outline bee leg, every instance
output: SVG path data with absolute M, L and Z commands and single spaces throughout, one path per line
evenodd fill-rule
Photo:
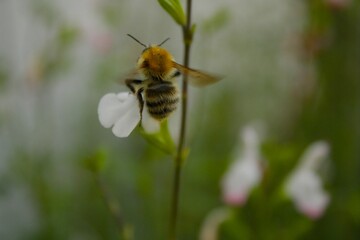
M 130 89 L 131 92 L 135 94 L 137 90 L 138 87 L 143 84 L 143 80 L 133 79 L 126 79 L 125 82 L 126 86 Z
M 133 79 L 127 79 L 126 78 L 125 83 L 130 90 L 134 95 L 135 93 L 139 102 L 140 116 L 140 127 L 142 124 L 142 114 L 144 106 L 144 101 L 142 95 L 144 88 L 140 86 L 143 84 L 143 80 Z
M 180 76 L 181 74 L 177 69 L 172 76 L 172 78 Z
M 144 101 L 142 95 L 142 94 L 144 90 L 144 88 L 140 88 L 137 92 L 137 97 L 139 102 L 140 114 L 140 126 L 142 126 L 142 114 L 144 106 Z

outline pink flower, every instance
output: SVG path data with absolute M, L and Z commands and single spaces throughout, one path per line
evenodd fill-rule
M 309 146 L 303 155 L 298 166 L 288 179 L 285 186 L 285 190 L 286 192 L 294 202 L 295 205 L 298 210 L 307 216 L 312 219 L 316 219 L 322 216 L 330 200 L 329 195 L 324 190 L 322 186 L 322 180 L 316 172 L 323 160 L 325 160 L 329 153 L 329 147 L 327 143 L 319 141 L 321 142 L 316 142 Z
M 232 205 L 243 205 L 246 201 L 250 192 L 261 180 L 262 176 L 260 165 L 259 141 L 257 132 L 252 127 L 248 127 L 243 130 L 242 136 L 242 140 L 244 143 L 244 149 L 242 153 L 237 156 L 237 160 L 235 160 L 228 170 L 223 178 L 222 183 L 223 198 L 226 203 Z

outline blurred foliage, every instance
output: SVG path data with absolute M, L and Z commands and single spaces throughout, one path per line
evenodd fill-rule
M 308 1 L 308 21 L 305 29 L 303 50 L 308 60 L 315 62 L 317 73 L 316 80 L 318 84 L 316 89 L 310 98 L 306 100 L 303 110 L 298 120 L 295 133 L 290 137 L 296 141 L 290 145 L 279 146 L 270 142 L 265 145 L 263 151 L 268 163 L 265 183 L 253 193 L 246 206 L 236 210 L 234 217 L 223 224 L 221 232 L 221 239 L 346 239 L 357 239 L 360 235 L 360 225 L 359 216 L 360 202 L 358 198 L 360 186 L 360 161 L 360 150 L 360 129 L 358 123 L 360 119 L 359 105 L 360 101 L 360 73 L 359 69 L 360 59 L 360 30 L 358 26 L 360 19 L 358 2 L 336 9 L 329 5 L 331 1 Z M 272 191 L 277 189 L 294 163 L 291 159 L 295 159 L 299 152 L 300 147 L 308 142 L 324 138 L 331 142 L 332 150 L 333 170 L 335 174 L 328 185 L 332 198 L 330 207 L 325 216 L 315 223 L 302 217 L 295 217 L 297 214 L 292 206 L 282 204 L 277 207 L 280 199 L 276 200 L 279 196 Z
M 101 3 L 97 4 L 97 12 L 98 12 L 100 16 L 102 21 L 115 32 L 120 32 L 119 25 L 120 25 L 124 22 L 126 14 L 124 11 L 123 2 L 119 1 L 107 0 L 103 0 Z M 122 31 L 121 34 L 125 34 Z
M 105 166 L 107 158 L 107 152 L 105 148 L 100 148 L 88 157 L 85 158 L 83 163 L 84 163 L 85 168 L 94 173 L 97 174 L 103 170 Z
M 360 206 L 359 202 L 348 205 L 344 204 L 345 199 L 352 199 L 359 194 L 360 184 L 359 165 L 360 153 L 359 149 L 360 143 L 360 129 L 358 123 L 360 119 L 360 113 L 358 105 L 360 101 L 360 71 L 358 67 L 360 60 L 360 30 L 358 26 L 360 19 L 359 11 L 360 6 L 358 1 L 349 2 L 349 5 L 339 9 L 335 9 L 328 5 L 323 4 L 322 1 L 309 1 L 308 11 L 310 19 L 308 29 L 312 31 L 318 31 L 318 37 L 316 41 L 321 48 L 317 51 L 306 49 L 311 51 L 318 71 L 318 79 L 321 90 L 308 102 L 298 125 L 297 138 L 302 141 L 311 140 L 321 136 L 331 142 L 334 167 L 336 174 L 330 187 L 334 198 L 326 217 L 320 220 L 317 227 L 312 233 L 308 233 L 306 239 L 310 239 L 314 234 L 325 239 L 336 239 L 345 238 L 352 239 L 360 234 L 360 227 L 359 217 L 354 218 L 348 214 L 347 208 L 352 208 L 357 213 Z
M 71 50 L 79 36 L 79 30 L 74 26 L 67 24 L 62 15 L 52 2 L 41 0 L 32 0 L 30 5 L 33 15 L 38 19 L 41 24 L 44 24 L 47 31 L 51 32 L 52 38 L 48 40 L 39 54 L 35 59 L 31 69 L 30 80 L 36 83 L 43 81 L 51 80 L 51 78 L 55 78 L 57 74 L 67 71 L 73 64 L 71 61 Z
M 305 234 L 310 231 L 313 225 L 312 221 L 299 213 L 293 204 L 283 191 L 283 186 L 290 172 L 295 168 L 296 161 L 300 156 L 300 150 L 299 146 L 292 144 L 281 144 L 271 141 L 267 141 L 263 146 L 262 152 L 266 161 L 264 164 L 264 175 L 261 184 L 253 190 L 246 204 L 242 207 L 233 208 L 231 216 L 221 225 L 220 232 L 220 239 L 302 239 Z
M 7 67 L 5 62 L 4 59 L 1 58 L 1 55 L 0 57 L 0 91 L 2 91 L 4 89 L 7 82 L 9 78 L 8 74 L 9 74 L 7 69 L 9 68 Z
M 227 8 L 223 8 L 216 11 L 210 18 L 206 20 L 201 23 L 201 31 L 205 33 L 212 34 L 219 30 L 226 25 L 231 18 L 230 13 Z
M 68 70 L 72 65 L 71 59 L 71 55 L 70 51 L 78 36 L 78 29 L 64 25 L 59 27 L 55 36 L 54 39 L 50 40 L 43 50 L 35 63 L 33 67 L 32 81 L 39 82 L 46 80 L 50 80 L 55 78 L 57 74 L 60 74 Z
M 34 14 L 41 22 L 41 23 L 46 24 L 49 26 L 53 26 L 58 22 L 60 21 L 59 17 L 59 13 L 56 9 L 55 5 L 50 2 L 51 1 L 41 0 L 32 0 L 30 5 L 29 6 L 32 10 Z
M 9 239 L 4 232 L 8 230 L 19 239 L 118 239 L 120 230 L 116 214 L 121 216 L 126 234 L 134 239 L 166 239 L 170 201 L 172 163 L 169 157 L 142 138 L 138 131 L 127 139 L 117 139 L 108 131 L 99 126 L 96 113 L 98 100 L 106 87 L 118 78 L 123 61 L 128 59 L 119 55 L 126 50 L 118 41 L 121 51 L 111 51 L 102 55 L 91 54 L 93 62 L 81 69 L 75 58 L 77 47 L 82 44 L 79 26 L 65 20 L 59 9 L 52 1 L 35 0 L 28 3 L 31 12 L 48 34 L 43 47 L 35 52 L 31 78 L 45 87 L 35 91 L 30 88 L 9 88 L 18 73 L 10 67 L 12 61 L 0 60 L 1 117 L 0 122 L 1 165 L 0 180 L 0 201 L 4 201 L 11 191 L 25 187 L 28 193 L 26 201 L 35 212 L 30 230 L 10 225 L 9 216 L 0 215 L 4 227 L 0 227 L 0 238 Z M 252 193 L 246 205 L 240 208 L 230 208 L 231 216 L 220 228 L 221 239 L 357 239 L 360 235 L 360 67 L 360 5 L 358 1 L 348 1 L 350 5 L 335 6 L 324 0 L 309 0 L 303 3 L 306 7 L 306 23 L 300 37 L 302 61 L 314 67 L 316 74 L 310 79 L 302 79 L 302 83 L 311 85 L 315 81 L 315 87 L 308 97 L 300 100 L 300 111 L 283 133 L 271 128 L 261 151 L 267 160 L 265 179 Z M 253 106 L 249 100 L 252 95 L 259 93 L 258 88 L 271 92 L 273 76 L 253 62 L 257 71 L 269 75 L 269 86 L 256 86 L 251 81 L 246 89 L 241 89 L 233 82 L 238 81 L 240 70 L 233 67 L 241 58 L 236 58 L 224 63 L 234 69 L 236 76 L 232 76 L 213 91 L 209 90 L 195 100 L 194 110 L 190 112 L 192 125 L 189 129 L 189 160 L 185 161 L 180 206 L 179 239 L 196 239 L 203 220 L 210 210 L 223 205 L 220 196 L 219 182 L 232 157 L 238 131 L 249 119 L 249 110 L 236 108 L 247 104 L 262 111 L 260 104 Z M 310 220 L 296 212 L 292 203 L 285 198 L 281 190 L 285 178 L 294 167 L 305 146 L 318 139 L 325 139 L 330 143 L 332 150 L 332 164 L 326 187 L 330 192 L 332 200 L 325 215 L 317 221 Z M 218 33 L 233 21 L 234 15 L 230 8 L 237 7 L 228 5 L 216 10 L 198 24 L 199 34 L 212 35 L 216 39 Z M 129 30 L 118 29 L 120 23 L 128 18 L 123 2 L 107 0 L 97 6 L 99 16 L 111 30 L 123 34 Z M 77 84 L 66 89 L 79 97 L 70 104 L 66 99 L 73 97 L 60 91 L 64 105 L 56 105 L 55 96 L 71 73 L 88 71 L 87 79 L 82 79 L 85 94 L 81 95 Z M 185 21 L 179 1 L 161 1 L 170 15 L 182 25 Z M 223 44 L 228 45 L 230 50 L 252 62 L 252 56 L 243 56 L 247 43 L 240 45 L 232 32 Z M 17 223 L 24 217 L 16 205 L 13 213 Z M 35 107 L 28 109 L 33 115 L 18 106 L 32 102 L 33 97 Z M 168 131 L 158 138 L 161 145 L 170 136 Z M 207 61 L 223 62 L 220 56 L 211 56 Z M 166 153 L 173 153 L 173 142 L 165 147 Z M 137 22 L 132 25 L 135 31 L 139 30 Z M 258 46 L 260 52 L 268 46 Z M 281 109 L 291 113 L 294 109 Z M 23 115 L 14 115 L 23 110 Z M 273 98 L 282 99 L 274 94 Z

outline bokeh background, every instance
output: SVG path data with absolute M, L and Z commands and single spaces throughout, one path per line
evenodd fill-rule
M 360 8 L 358 0 L 252 0 L 231 0 L 217 1 L 193 0 L 193 19 L 196 29 L 190 60 L 192 67 L 224 75 L 225 79 L 217 84 L 203 89 L 190 88 L 190 107 L 187 143 L 191 150 L 184 169 L 180 200 L 179 239 L 197 239 L 204 220 L 210 211 L 219 207 L 226 207 L 222 200 L 220 183 L 237 150 L 243 146 L 238 142 L 239 134 L 245 125 L 255 122 L 261 129 L 262 136 L 261 151 L 264 158 L 266 178 L 242 207 L 230 207 L 233 217 L 222 228 L 219 239 L 360 239 Z M 99 123 L 97 113 L 98 100 L 106 93 L 124 91 L 125 87 L 116 82 L 133 68 L 143 48 L 125 35 L 130 33 L 145 43 L 159 43 L 170 36 L 165 46 L 181 63 L 183 48 L 181 30 L 160 6 L 157 1 L 83 0 L 1 0 L 0 8 L 0 239 L 115 239 L 119 237 L 116 224 L 103 199 L 104 190 L 111 199 L 112 206 L 119 209 L 122 217 L 135 239 L 164 239 L 167 234 L 172 176 L 172 159 L 147 143 L 136 130 L 126 139 L 117 138 Z M 330 204 L 320 219 L 312 220 L 296 211 L 290 200 L 279 207 L 271 204 L 274 193 L 281 189 L 283 182 L 296 165 L 304 149 L 318 139 L 327 141 L 331 149 L 330 159 L 321 172 L 325 187 L 331 197 Z M 170 120 L 171 131 L 177 135 L 179 121 L 176 113 Z M 100 173 L 91 171 L 94 159 L 104 165 Z

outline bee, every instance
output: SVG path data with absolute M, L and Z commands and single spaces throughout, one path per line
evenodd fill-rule
M 137 61 L 137 68 L 133 71 L 131 75 L 135 75 L 141 73 L 144 77 L 144 79 L 139 79 L 129 78 L 125 80 L 125 83 L 132 93 L 136 95 L 139 101 L 140 113 L 140 119 L 142 119 L 143 106 L 146 105 L 148 112 L 152 118 L 161 121 L 165 119 L 176 110 L 180 98 L 178 88 L 176 82 L 176 77 L 180 76 L 181 74 L 190 76 L 189 77 L 191 85 L 202 86 L 217 82 L 220 78 L 216 76 L 197 70 L 186 67 L 178 63 L 176 63 L 172 55 L 165 49 L 161 47 L 169 38 L 166 39 L 158 45 L 146 45 L 141 42 L 130 34 L 126 34 L 141 45 L 145 47 Z

